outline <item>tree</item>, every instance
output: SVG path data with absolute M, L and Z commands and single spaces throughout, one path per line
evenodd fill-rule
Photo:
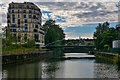
M 33 40 L 30 40 L 28 39 L 27 43 L 22 45 L 23 47 L 28 48 L 35 48 L 35 40 L 31 39 Z
M 4 36 L 6 36 L 6 38 L 2 39 L 2 42 L 3 46 L 8 46 L 6 47 L 12 46 L 13 41 L 14 42 L 17 42 L 16 37 L 14 35 L 13 37 L 10 31 L 10 29 L 7 29 L 6 27 L 3 29 L 5 34 Z
M 46 22 L 43 26 L 43 27 L 45 31 L 45 44 L 47 44 L 52 43 L 58 40 L 63 40 L 65 37 L 65 35 L 62 29 L 61 27 L 60 29 L 60 26 L 55 24 L 55 21 L 53 20 L 50 20 L 46 21 Z M 59 42 L 59 44 L 62 44 L 62 42 Z M 58 42 L 57 41 L 57 43 L 58 43 Z M 54 44 L 55 44 L 56 43 L 54 43 Z
M 102 24 L 99 23 L 97 27 L 96 28 L 96 32 L 94 32 L 94 38 L 96 38 L 105 31 L 107 31 L 109 28 L 109 24 L 110 23 L 106 22 Z
M 108 23 L 106 23 L 103 25 L 103 29 L 104 28 L 102 33 L 95 35 L 97 36 L 94 42 L 95 42 L 95 45 L 97 49 L 99 49 L 103 50 L 105 47 L 107 45 L 111 47 L 112 47 L 112 42 L 113 40 L 117 40 L 118 38 L 118 33 L 116 29 L 114 28 L 108 28 L 107 30 L 108 25 Z M 95 34 L 97 31 L 96 29 L 96 31 Z M 107 27 L 105 27 L 106 25 Z M 105 28 L 106 28 L 106 29 L 105 30 Z
M 105 51 L 109 51 L 110 47 L 107 43 L 106 45 L 105 43 L 104 48 Z
M 70 46 L 74 44 L 72 42 L 68 42 L 68 43 L 66 44 Z
M 108 44 L 111 48 L 112 46 L 112 42 L 113 40 L 117 40 L 118 38 L 118 33 L 116 29 L 114 28 L 109 28 L 109 30 L 104 32 L 104 33 L 101 34 L 102 39 L 100 43 L 102 45 Z

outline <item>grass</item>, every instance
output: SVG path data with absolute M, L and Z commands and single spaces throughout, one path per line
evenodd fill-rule
M 117 57 L 116 55 L 113 60 L 114 62 L 114 64 L 119 64 L 120 62 L 120 57 L 117 53 Z
M 102 54 L 107 54 L 105 53 L 110 54 L 116 54 L 113 56 L 106 56 L 100 55 L 96 53 L 95 55 L 97 59 L 99 59 L 103 61 L 107 61 L 112 63 L 115 64 L 119 64 L 120 62 L 120 57 L 118 53 L 113 53 L 103 52 L 99 52 Z
M 43 49 L 29 48 L 20 47 L 22 48 L 16 48 L 12 47 L 12 48 L 5 47 L 3 48 L 2 49 L 2 55 L 13 55 L 24 54 L 37 53 L 42 53 L 46 51 L 48 49 Z

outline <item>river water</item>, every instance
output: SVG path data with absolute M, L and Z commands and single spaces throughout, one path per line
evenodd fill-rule
M 94 59 L 72 59 L 68 60 L 62 60 L 56 61 L 58 60 L 48 61 L 44 61 L 46 60 L 34 62 L 29 63 L 15 64 L 8 65 L 4 66 L 3 67 L 2 72 L 3 70 L 3 78 L 120 78 L 120 73 L 117 68 L 117 66 L 112 64 L 100 63 L 96 62 L 96 60 Z M 86 53 L 81 53 L 83 54 L 77 53 L 74 54 L 77 55 L 86 55 Z M 69 53 L 66 54 L 69 55 Z

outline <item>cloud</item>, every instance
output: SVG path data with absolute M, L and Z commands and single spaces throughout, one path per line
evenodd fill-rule
M 36 4 L 43 10 L 52 11 L 52 13 L 48 13 L 46 14 L 50 14 L 52 19 L 56 20 L 57 22 L 57 24 L 59 24 L 64 28 L 66 27 L 64 26 L 71 27 L 82 26 L 83 24 L 92 23 L 98 23 L 107 21 L 112 22 L 117 22 L 118 20 L 118 15 L 117 17 L 118 11 L 118 7 L 116 7 L 117 3 L 107 3 L 91 2 L 37 2 Z M 60 18 L 63 17 L 64 19 L 64 20 Z M 46 15 L 45 17 L 47 17 Z M 43 16 L 44 18 L 44 15 Z
M 118 3 L 116 1 L 118 0 L 114 0 L 114 2 L 108 2 L 111 0 L 109 0 L 105 2 L 101 2 L 97 0 L 92 2 L 92 0 L 91 1 L 85 0 L 79 1 L 79 2 L 76 0 L 75 1 L 71 0 L 72 2 L 60 0 L 55 0 L 51 1 L 51 0 L 43 2 L 43 0 L 19 0 L 20 3 L 21 2 L 28 1 L 32 2 L 36 2 L 34 3 L 41 9 L 42 15 L 42 21 L 43 23 L 41 24 L 44 24 L 46 20 L 50 19 L 54 19 L 58 25 L 64 29 L 64 31 L 66 31 L 68 27 L 74 27 L 73 29 L 74 31 L 75 27 L 81 27 L 86 24 L 97 23 L 95 24 L 100 23 L 102 23 L 107 21 L 110 22 L 117 22 L 118 20 Z M 5 0 L 1 2 L 0 3 L 0 10 L 2 10 L 2 14 L 0 11 L 0 16 L 2 16 L 2 21 L 0 21 L 0 23 L 6 24 L 6 18 L 3 17 L 6 17 L 7 9 L 9 2 L 13 2 L 11 1 L 17 2 L 18 0 L 10 0 L 6 2 L 4 2 L 7 0 Z M 74 34 L 75 32 L 71 34 L 66 34 L 66 38 L 72 38 L 72 37 L 76 38 L 79 36 Z M 86 27 L 92 27 L 92 25 L 85 25 L 87 26 L 83 26 Z M 89 34 L 88 38 L 89 37 L 91 37 L 92 32 L 87 34 Z M 87 36 L 83 34 L 83 35 L 87 37 Z M 85 28 L 80 28 L 83 29 Z

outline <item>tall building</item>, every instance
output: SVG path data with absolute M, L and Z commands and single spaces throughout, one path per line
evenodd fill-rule
M 9 4 L 9 6 L 7 16 L 7 28 L 11 30 L 10 31 L 12 34 L 12 36 L 16 36 L 17 42 L 18 45 L 19 43 L 22 44 L 27 43 L 28 40 L 33 40 L 34 38 L 36 46 L 37 47 L 44 46 L 44 31 L 41 26 L 41 21 L 42 23 L 41 16 L 42 16 L 41 11 L 34 3 L 29 2 L 19 3 L 15 3 L 13 2 Z

